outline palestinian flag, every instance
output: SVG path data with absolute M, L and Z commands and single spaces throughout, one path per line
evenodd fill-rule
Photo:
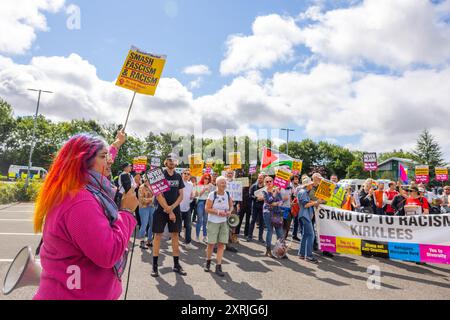
M 287 155 L 282 153 L 277 150 L 264 147 L 263 150 L 261 164 L 261 171 L 263 171 L 267 173 L 268 171 L 272 171 L 275 167 L 288 166 L 291 170 L 292 168 L 294 159 Z

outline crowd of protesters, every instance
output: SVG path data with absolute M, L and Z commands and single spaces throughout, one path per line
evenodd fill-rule
M 120 147 L 125 141 L 125 133 L 120 131 L 115 142 L 109 148 L 103 139 L 87 135 L 78 135 L 70 139 L 58 153 L 40 192 L 36 207 L 34 222 L 36 232 L 44 232 L 40 247 L 43 271 L 39 288 L 34 299 L 118 299 L 121 294 L 121 277 L 127 264 L 128 243 L 135 229 L 140 240 L 140 247 L 143 251 L 151 248 L 153 259 L 151 276 L 159 277 L 158 264 L 161 241 L 165 232 L 169 234 L 172 243 L 173 271 L 183 276 L 187 275 L 180 262 L 180 238 L 185 249 L 198 249 L 192 243 L 192 229 L 195 221 L 195 241 L 197 245 L 206 244 L 204 270 L 210 273 L 213 253 L 216 253 L 215 274 L 223 278 L 222 259 L 225 250 L 238 254 L 239 235 L 244 224 L 243 238 L 251 243 L 257 226 L 257 241 L 264 246 L 263 255 L 273 258 L 287 258 L 287 248 L 285 240 L 289 238 L 300 242 L 298 256 L 307 262 L 319 263 L 312 253 L 318 250 L 314 210 L 321 204 L 370 214 L 385 215 L 407 215 L 411 207 L 420 208 L 420 214 L 450 213 L 450 186 L 445 186 L 441 190 L 427 191 L 424 185 L 412 183 L 406 186 L 393 182 L 386 184 L 368 178 L 361 188 L 340 183 L 336 174 L 328 179 L 336 185 L 332 198 L 328 202 L 317 198 L 316 192 L 323 178 L 318 172 L 311 175 L 293 175 L 289 186 L 283 190 L 274 185 L 274 176 L 261 173 L 250 187 L 244 188 L 242 201 L 235 201 L 227 190 L 227 184 L 243 174 L 228 169 L 222 177 L 215 173 L 206 173 L 198 180 L 191 176 L 189 169 L 183 169 L 181 176 L 176 170 L 178 162 L 176 155 L 171 154 L 165 159 L 163 173 L 170 190 L 154 196 L 145 175 L 132 172 L 131 163 L 123 164 L 121 173 L 114 183 L 111 174 L 111 166 Z M 76 291 L 65 289 L 67 268 L 75 264 L 82 267 L 85 279 L 83 289 Z M 239 217 L 239 224 L 230 223 L 229 219 Z M 324 256 L 333 257 L 330 252 L 322 252 Z M 274 233 L 277 241 L 272 240 Z

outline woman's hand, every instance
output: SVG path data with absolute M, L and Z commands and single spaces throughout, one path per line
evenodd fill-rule
M 139 203 L 134 190 L 132 187 L 127 193 L 122 196 L 121 205 L 120 209 L 126 209 L 134 212 L 136 209 Z
M 122 129 L 117 132 L 115 143 L 114 141 L 113 145 L 118 149 L 125 143 L 126 139 L 126 134 L 123 129 Z

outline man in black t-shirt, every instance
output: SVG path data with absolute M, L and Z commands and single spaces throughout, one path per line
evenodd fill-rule
M 153 226 L 152 230 L 154 234 L 153 247 L 153 270 L 151 274 L 154 277 L 158 277 L 158 258 L 161 239 L 165 226 L 168 225 L 168 229 L 171 234 L 174 264 L 173 271 L 178 273 L 181 275 L 186 275 L 186 273 L 181 266 L 179 262 L 179 257 L 180 253 L 179 246 L 179 232 L 181 231 L 182 223 L 180 208 L 179 206 L 183 198 L 183 193 L 184 183 L 181 175 L 175 172 L 175 168 L 177 164 L 176 154 L 170 154 L 163 163 L 167 169 L 163 170 L 164 175 L 170 186 L 170 190 L 161 194 L 156 197 L 157 205 L 153 218 Z

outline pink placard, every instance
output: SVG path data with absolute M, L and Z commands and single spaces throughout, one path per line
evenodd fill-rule
M 336 237 L 332 236 L 322 236 L 321 234 L 320 239 L 320 250 L 323 251 L 332 252 L 336 252 Z
M 138 173 L 143 172 L 146 170 L 146 165 L 140 164 L 134 164 L 133 166 L 133 170 Z
M 424 245 L 420 244 L 419 246 L 420 250 L 420 258 L 421 262 L 435 263 L 444 264 L 450 264 L 450 246 L 428 245 Z
M 162 193 L 170 190 L 170 186 L 163 173 L 161 169 L 160 168 L 156 168 L 156 169 L 151 170 L 147 173 L 147 177 L 153 194 L 156 196 Z
M 414 178 L 416 179 L 416 183 L 422 183 L 426 184 L 429 183 L 429 176 L 427 175 L 418 175 Z
M 282 189 L 286 189 L 289 185 L 289 181 L 284 180 L 278 177 L 275 177 L 273 184 L 273 185 Z
M 440 174 L 436 175 L 436 181 L 443 182 L 448 181 L 448 174 Z
M 377 162 L 365 162 L 364 165 L 364 171 L 377 171 L 377 167 L 378 168 Z

